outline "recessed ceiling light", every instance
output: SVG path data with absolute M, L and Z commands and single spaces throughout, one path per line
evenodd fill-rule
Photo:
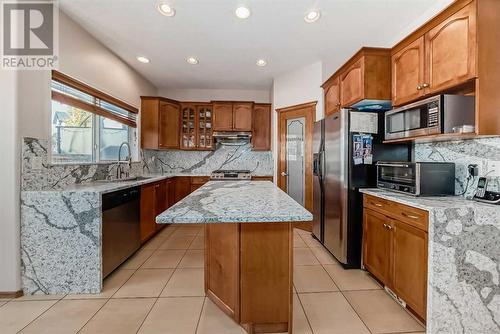
M 175 15 L 175 9 L 174 9 L 169 5 L 166 3 L 162 2 L 157 5 L 157 7 L 158 11 L 162 14 L 166 16 L 171 17 Z
M 263 67 L 267 65 L 267 64 L 266 60 L 262 59 L 258 59 L 256 62 L 256 65 L 260 67 Z
M 316 21 L 320 18 L 321 14 L 319 10 L 310 10 L 305 14 L 304 19 L 307 23 L 312 23 Z
M 143 56 L 138 56 L 137 59 L 139 62 L 144 63 L 149 63 L 150 61 L 149 59 Z
M 197 58 L 193 57 L 191 57 L 187 58 L 186 62 L 192 65 L 195 65 L 199 63 L 199 60 Z
M 235 11 L 235 15 L 239 18 L 242 19 L 246 19 L 250 16 L 251 12 L 250 11 L 247 7 L 241 6 L 242 7 L 238 7 Z

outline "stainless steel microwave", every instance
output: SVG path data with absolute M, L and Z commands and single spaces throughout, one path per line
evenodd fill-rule
M 377 187 L 416 196 L 430 196 L 455 195 L 455 164 L 442 162 L 383 162 L 381 161 L 377 163 Z
M 438 95 L 433 97 L 385 112 L 385 140 L 407 138 L 437 134 L 452 133 L 454 127 L 465 125 L 475 125 L 475 96 L 449 95 Z

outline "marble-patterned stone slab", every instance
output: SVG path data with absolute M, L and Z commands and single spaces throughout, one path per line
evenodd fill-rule
M 37 294 L 94 293 L 100 293 L 102 284 L 101 269 L 101 201 L 99 193 L 47 192 L 36 192 L 22 192 L 21 201 L 21 249 L 23 290 L 26 295 Z
M 429 228 L 428 235 L 429 245 L 428 254 L 427 333 L 438 334 L 483 334 L 500 333 L 500 206 L 490 205 L 476 202 L 457 196 L 453 197 L 415 197 L 380 189 L 362 189 L 361 192 L 392 201 L 429 211 Z
M 157 223 L 164 224 L 214 223 L 277 222 L 311 221 L 313 217 L 311 213 L 304 208 L 271 182 L 261 181 L 211 181 L 206 184 L 164 212 L 156 218 Z

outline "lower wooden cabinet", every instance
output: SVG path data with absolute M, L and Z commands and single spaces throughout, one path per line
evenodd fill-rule
M 252 176 L 252 181 L 268 181 L 273 182 L 273 176 Z
M 180 177 L 176 177 L 174 183 L 174 203 L 176 203 L 181 200 L 187 196 L 191 193 L 191 177 L 187 176 L 184 176 Z
M 141 186 L 140 214 L 140 226 L 141 242 L 144 242 L 154 235 L 156 231 L 155 221 L 156 215 L 156 189 L 157 183 L 149 184 Z
M 427 270 L 428 248 L 428 235 L 427 231 L 428 219 L 425 211 L 420 215 L 414 215 L 417 209 L 386 201 L 385 206 L 377 205 L 378 200 L 373 197 L 365 195 L 363 230 L 363 263 L 364 267 L 400 298 L 418 315 L 424 320 L 426 316 L 427 296 Z M 401 215 L 405 217 L 416 217 L 414 222 L 409 220 L 404 221 L 399 218 Z M 422 217 L 427 219 L 424 226 L 422 219 L 416 219 Z M 413 214 L 405 214 L 406 210 Z
M 197 176 L 195 177 L 191 177 L 191 193 L 198 189 L 210 180 L 208 176 Z

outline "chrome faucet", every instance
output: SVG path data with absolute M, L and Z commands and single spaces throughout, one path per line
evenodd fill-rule
M 129 176 L 129 172 L 131 168 L 131 164 L 132 160 L 131 155 L 131 151 L 130 146 L 128 142 L 123 142 L 120 146 L 118 153 L 118 158 L 117 165 L 118 163 L 117 170 L 117 179 L 121 179 L 124 173 L 126 178 L 130 177 Z M 126 172 L 123 171 L 122 166 L 121 153 L 123 146 L 127 146 L 128 150 L 128 155 L 127 159 L 122 162 L 126 162 L 128 165 L 128 171 Z

